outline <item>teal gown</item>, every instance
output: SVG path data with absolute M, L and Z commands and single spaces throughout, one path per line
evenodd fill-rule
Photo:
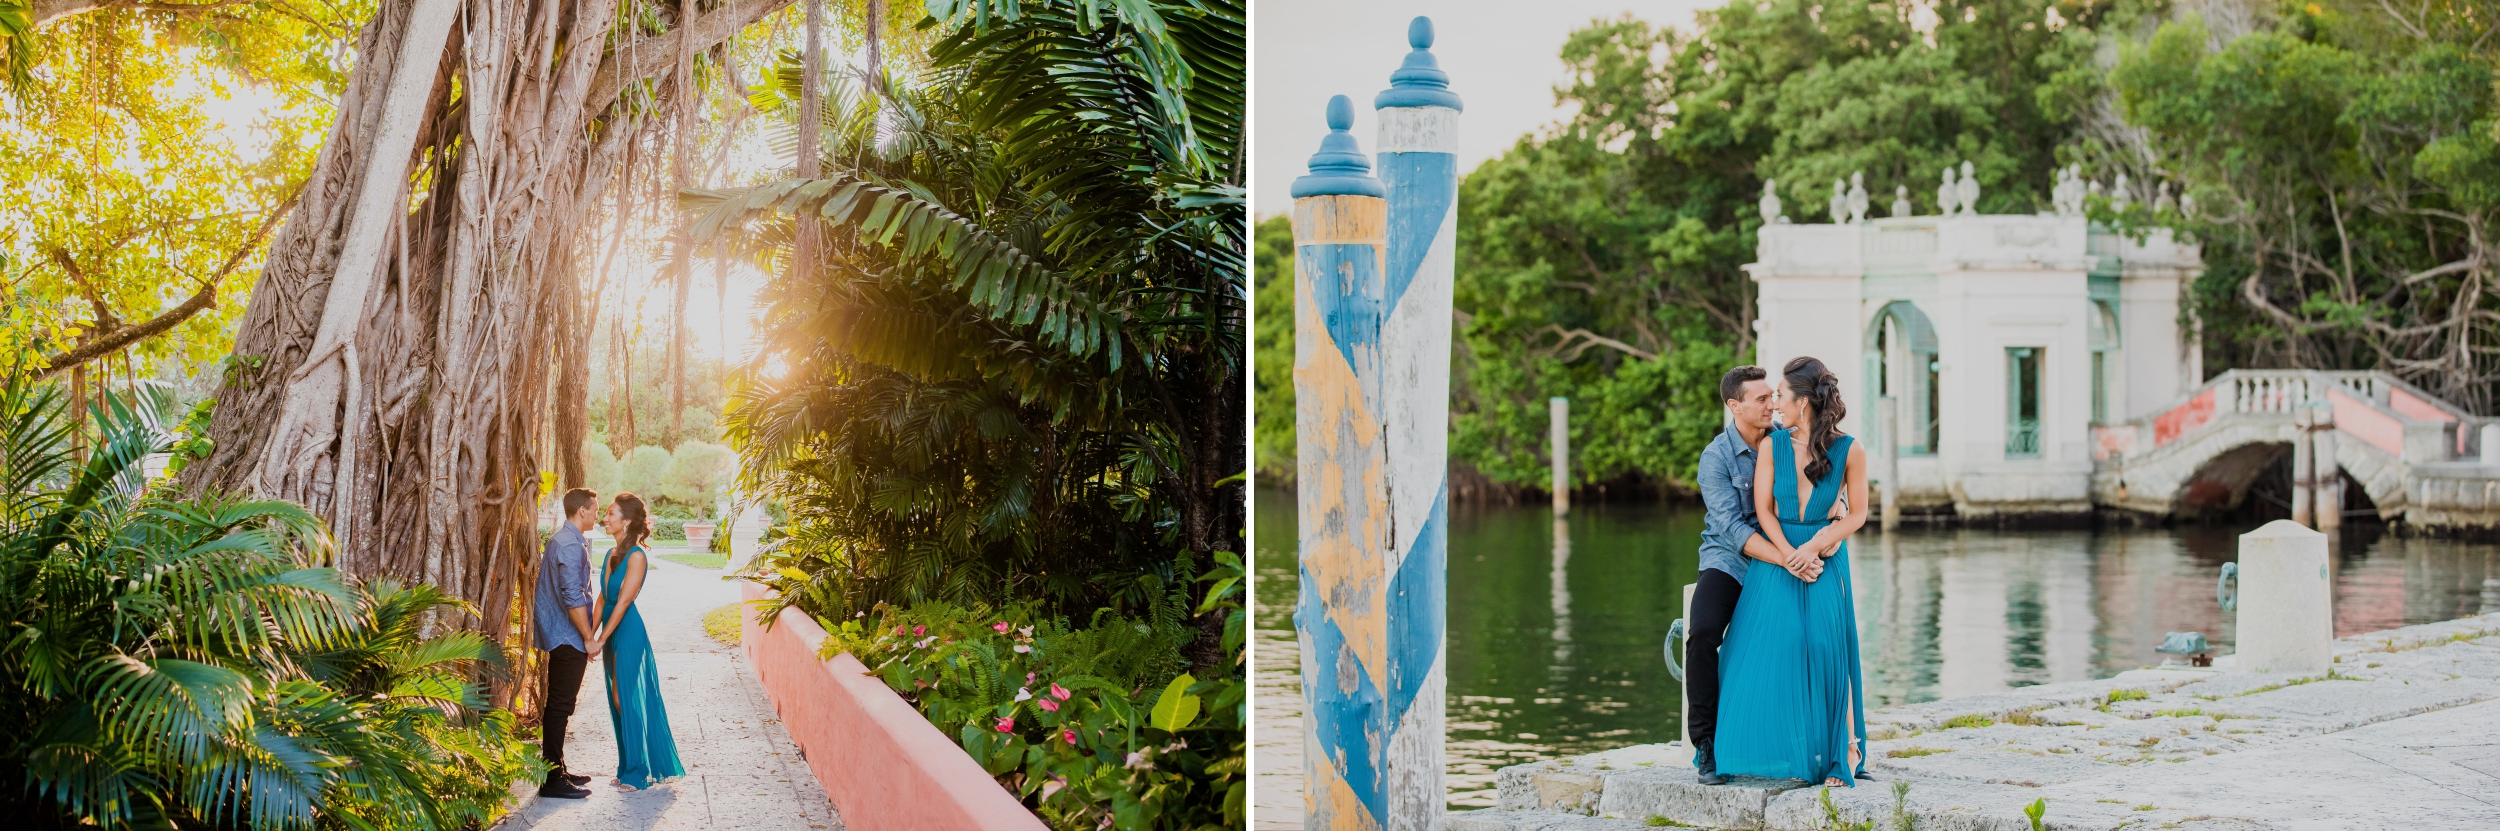
M 619 751 L 618 781 L 638 789 L 672 781 L 685 774 L 667 719 L 651 643 L 637 610 L 630 605 L 604 645 L 603 662 L 606 668 L 612 720 Z M 630 551 L 623 566 L 605 569 L 601 602 L 601 621 L 611 614 L 625 577 L 635 559 L 645 559 L 645 551 L 639 545 Z M 647 570 L 643 589 L 648 590 L 650 583 Z
M 1843 543 L 1826 561 L 1816 582 L 1803 582 L 1778 565 L 1758 560 L 1751 561 L 1722 648 L 1721 712 L 1713 749 L 1719 773 L 1819 782 L 1830 777 L 1854 786 L 1848 755 L 1852 735 L 1862 748 L 1866 736 L 1858 644 L 1847 544 Z M 1776 523 L 1792 547 L 1806 542 L 1830 522 L 1829 513 L 1843 486 L 1852 438 L 1842 436 L 1831 449 L 1833 469 L 1816 484 L 1802 512 L 1796 504 L 1797 464 L 1789 430 L 1772 431 Z

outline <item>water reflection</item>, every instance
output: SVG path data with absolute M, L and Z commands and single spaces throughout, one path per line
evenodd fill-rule
M 1694 579 L 1701 515 L 1689 507 L 1576 506 L 1569 521 L 1557 521 L 1545 507 L 1453 510 L 1450 538 L 1447 743 L 1452 807 L 1491 806 L 1494 771 L 1502 766 L 1680 737 L 1680 693 L 1658 652 L 1669 623 L 1680 615 L 1681 586 Z M 1869 704 L 1925 701 L 2035 684 L 2090 679 L 2161 662 L 2154 649 L 2167 631 L 2200 630 L 2221 650 L 2230 649 L 2234 619 L 2216 606 L 2214 579 L 2243 528 L 2029 531 L 1906 528 L 1891 535 L 1864 532 L 1851 544 Z M 2500 610 L 2500 546 L 2390 536 L 2357 526 L 2335 547 L 2337 632 L 2349 635 Z M 1297 647 L 1290 617 L 1297 587 L 1291 494 L 1262 488 L 1256 508 L 1257 817 L 1261 828 L 1297 828 L 1302 811 Z

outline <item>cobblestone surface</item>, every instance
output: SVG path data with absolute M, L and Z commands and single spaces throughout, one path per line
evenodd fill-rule
M 2188 828 L 2195 829 L 2500 829 L 2500 613 L 2340 639 L 2329 675 L 2305 677 L 2235 671 L 2227 655 L 2209 670 L 2174 667 L 2133 671 L 2097 681 L 2027 687 L 2001 693 L 1881 709 L 1868 713 L 1874 784 L 1830 791 L 1792 781 L 1748 780 L 1717 788 L 1698 785 L 1681 746 L 1659 744 L 1502 770 L 1499 809 L 1451 815 L 1450 831 L 1594 831 L 1665 823 L 1712 828 L 1824 829 L 1833 817 L 1891 830 L 1897 810 L 1922 830 L 2026 829 L 2021 806 L 2044 799 L 2052 829 Z M 1893 782 L 1909 782 L 1907 798 L 1896 803 Z

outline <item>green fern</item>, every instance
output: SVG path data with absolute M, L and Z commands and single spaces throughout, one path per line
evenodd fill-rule
M 478 675 L 494 671 L 501 655 L 474 631 L 425 635 L 425 618 L 468 611 L 436 588 L 349 580 L 330 567 L 331 544 L 319 520 L 295 504 L 212 495 L 188 500 L 145 481 L 138 462 L 174 440 L 160 427 L 166 397 L 149 392 L 105 397 L 85 419 L 96 426 L 95 448 L 81 464 L 68 452 L 72 427 L 56 390 L 13 371 L 0 395 L 0 566 L 0 617 L 11 629 L 0 655 L 0 709 L 20 716 L 0 723 L 0 764 L 26 771 L 26 801 L 14 809 L 31 822 L 41 813 L 108 829 L 202 825 L 254 829 L 304 829 L 333 821 L 361 827 L 450 829 L 491 823 L 503 809 L 510 782 L 543 775 L 543 766 L 513 732 L 509 714 L 486 713 Z

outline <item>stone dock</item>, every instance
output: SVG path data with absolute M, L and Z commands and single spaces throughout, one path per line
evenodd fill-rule
M 2023 807 L 2044 800 L 2047 829 L 2500 829 L 2500 613 L 2338 639 L 2330 672 L 2309 677 L 2237 671 L 2227 655 L 2207 669 L 2170 666 L 2132 671 L 2104 680 L 2025 687 L 1993 694 L 1876 709 L 1867 715 L 1874 782 L 1830 790 L 1796 781 L 1741 778 L 1717 788 L 1698 784 L 1680 743 L 1646 745 L 1501 769 L 1497 809 L 1450 814 L 1447 831 L 1594 831 L 1664 826 L 1745 829 L 1867 828 L 1871 831 L 2013 831 L 2032 827 Z M 1895 801 L 1896 782 L 1910 785 L 1905 798 Z

